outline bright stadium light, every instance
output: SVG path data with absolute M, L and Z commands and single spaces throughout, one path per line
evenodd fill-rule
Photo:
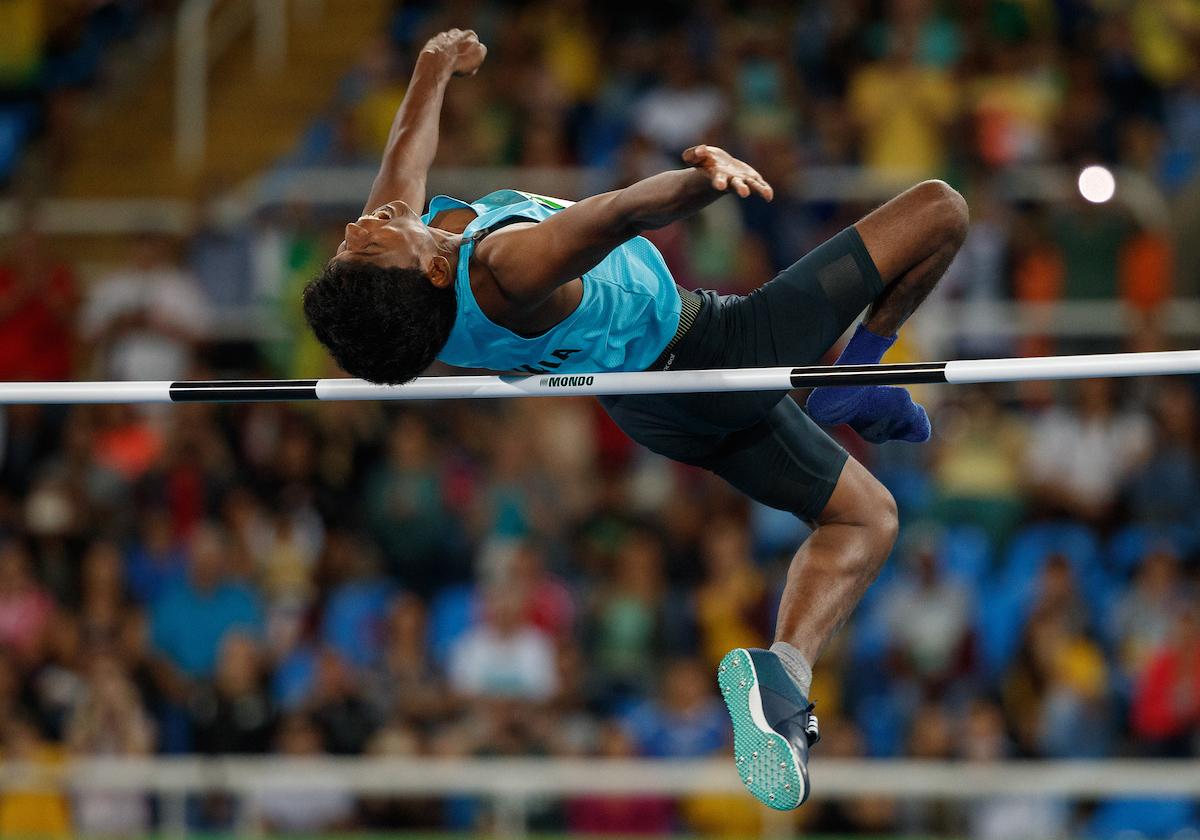
M 1107 202 L 1114 196 L 1116 186 L 1114 176 L 1108 168 L 1100 165 L 1091 165 L 1081 171 L 1078 178 L 1078 189 L 1083 198 L 1092 203 L 1098 204 Z

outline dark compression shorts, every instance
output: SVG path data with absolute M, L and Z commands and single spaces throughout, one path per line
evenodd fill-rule
M 619 427 L 637 442 L 666 457 L 712 471 L 756 501 L 813 521 L 826 506 L 848 456 L 845 450 L 816 425 L 786 391 L 606 396 L 600 401 Z M 883 288 L 881 277 L 857 231 L 850 226 L 749 295 L 719 295 L 713 291 L 681 292 L 695 317 L 685 333 L 664 354 L 655 368 L 676 370 L 810 365 L 818 362 Z

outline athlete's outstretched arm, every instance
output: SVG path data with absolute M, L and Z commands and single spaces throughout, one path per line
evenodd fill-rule
M 642 232 L 659 228 L 695 213 L 730 190 L 744 198 L 756 193 L 770 201 L 774 191 L 754 169 L 715 146 L 696 146 L 684 152 L 683 158 L 690 168 L 655 175 L 623 189 L 586 198 L 535 225 L 504 228 L 483 240 L 475 254 L 487 266 L 504 292 L 513 299 L 538 301 L 561 285 L 587 272 L 619 245 Z
M 475 74 L 488 52 L 472 30 L 453 29 L 432 37 L 421 51 L 410 83 L 391 128 L 379 171 L 364 209 L 367 214 L 390 201 L 401 200 L 419 214 L 424 206 L 427 174 L 437 150 L 439 134 L 439 121 L 446 85 L 453 76 Z

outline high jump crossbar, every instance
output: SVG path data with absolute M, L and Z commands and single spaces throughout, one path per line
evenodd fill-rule
M 860 385 L 970 384 L 1092 378 L 1200 374 L 1200 350 L 947 361 L 928 363 L 627 372 L 585 374 L 477 375 L 422 377 L 400 386 L 378 385 L 350 378 L 296 380 L 0 382 L 0 404 L 77 404 L 298 401 L 426 400 L 560 396 L 590 396 L 750 391 L 778 391 L 823 386 Z

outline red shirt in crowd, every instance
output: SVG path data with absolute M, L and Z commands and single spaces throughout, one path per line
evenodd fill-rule
M 22 294 L 26 281 L 13 266 L 0 266 L 0 381 L 42 380 L 49 381 L 69 379 L 72 371 L 74 337 L 71 311 L 75 300 L 75 279 L 69 268 L 61 264 L 49 266 L 31 294 Z
M 1185 651 L 1173 645 L 1161 651 L 1150 661 L 1137 685 L 1132 708 L 1133 726 L 1140 736 L 1157 740 L 1173 739 L 1187 734 L 1189 730 L 1200 727 L 1200 645 Z

